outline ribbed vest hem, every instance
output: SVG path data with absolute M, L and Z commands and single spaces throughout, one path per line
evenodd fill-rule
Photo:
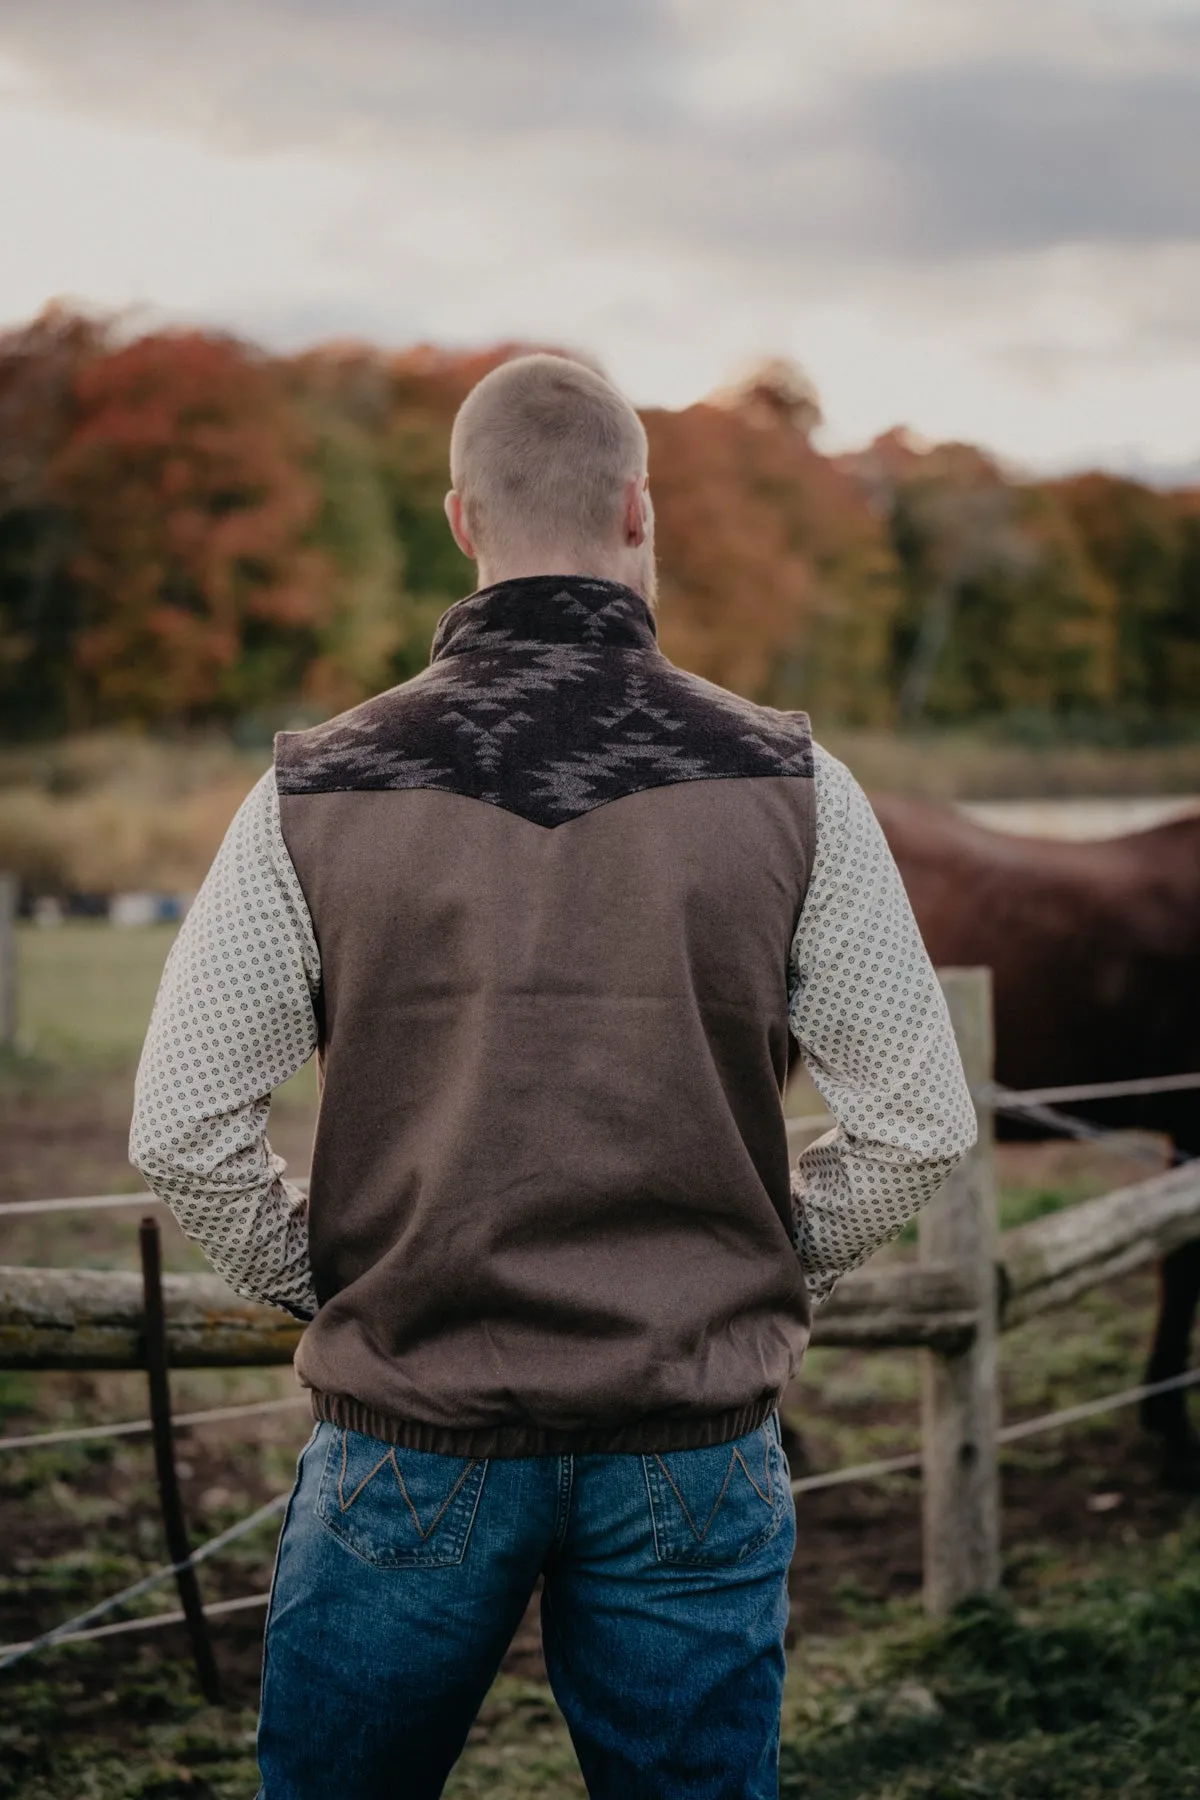
M 568 1430 L 548 1429 L 526 1424 L 479 1427 L 449 1428 L 401 1419 L 344 1395 L 330 1394 L 314 1389 L 311 1393 L 313 1418 L 405 1448 L 458 1457 L 503 1459 L 539 1456 L 639 1453 L 650 1454 L 709 1447 L 736 1439 L 764 1424 L 778 1405 L 779 1395 L 760 1397 L 748 1405 L 698 1417 L 652 1415 L 618 1425 L 600 1425 Z

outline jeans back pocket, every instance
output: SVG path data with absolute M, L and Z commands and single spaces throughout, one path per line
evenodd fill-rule
M 462 1563 L 486 1476 L 487 1461 L 409 1450 L 351 1431 L 334 1429 L 331 1435 L 317 1498 L 317 1514 L 324 1525 L 358 1558 L 378 1568 L 438 1567 Z
M 774 1420 L 737 1440 L 712 1447 L 643 1456 L 654 1534 L 656 1557 L 663 1563 L 718 1565 L 734 1564 L 749 1557 L 773 1539 L 792 1509 L 789 1472 Z

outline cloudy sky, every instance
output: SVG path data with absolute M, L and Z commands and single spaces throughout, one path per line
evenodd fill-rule
M 821 388 L 828 446 L 857 442 L 901 420 L 932 436 L 968 436 L 1032 467 L 1095 461 L 1162 470 L 1200 464 L 1200 0 L 632 0 L 0 0 L 0 321 L 26 317 L 54 293 L 170 318 L 213 320 L 285 348 L 330 335 L 475 344 L 513 335 L 589 347 L 640 402 L 686 403 L 764 352 L 798 357 Z

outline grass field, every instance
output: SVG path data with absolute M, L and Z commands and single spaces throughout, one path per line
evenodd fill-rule
M 815 1494 L 800 1501 L 782 1794 L 807 1800 L 1078 1800 L 1115 1794 L 1177 1800 L 1200 1791 L 1200 1526 L 1187 1499 L 1164 1492 L 1133 1415 L 1121 1412 L 1024 1445 L 1004 1460 L 1005 1596 L 931 1631 L 919 1616 L 919 1490 L 909 1477 Z M 230 1703 L 219 1711 L 200 1706 L 178 1629 L 56 1651 L 0 1679 L 0 1800 L 132 1800 L 133 1796 L 252 1797 L 253 1731 L 261 1614 L 239 1614 L 213 1627 Z M 133 1065 L 171 933 L 74 925 L 20 932 L 21 1048 L 0 1070 L 0 1199 L 135 1188 L 123 1151 Z M 25 1636 L 89 1605 L 164 1559 L 147 1446 L 120 1440 L 0 1455 L 0 1642 Z M 1019 1418 L 1136 1381 L 1153 1311 L 1149 1272 L 1005 1336 L 1002 1354 L 1005 1415 Z M 813 1352 L 786 1400 L 811 1467 L 824 1469 L 909 1447 L 916 1441 L 919 1361 L 913 1353 Z M 448 1792 L 499 1799 L 583 1794 L 563 1725 L 541 1674 L 536 1624 L 527 1620 Z M 180 1432 L 181 1481 L 194 1536 L 209 1536 L 288 1484 L 304 1418 L 286 1413 L 244 1428 Z M 0 1377 L 0 1432 L 143 1414 L 143 1380 L 130 1375 Z M 136 1205 L 128 1213 L 0 1220 L 0 1261 L 134 1266 Z M 1005 1220 L 1013 1221 L 1115 1183 L 1127 1171 L 1072 1149 L 1022 1145 L 1002 1151 Z M 178 1407 L 292 1392 L 288 1371 L 177 1374 Z M 270 1579 L 271 1527 L 205 1567 L 203 1590 L 210 1599 L 256 1592 Z M 298 1170 L 306 1166 L 315 1090 L 306 1071 L 273 1114 L 273 1135 Z M 202 1266 L 172 1226 L 166 1235 L 169 1267 Z M 147 1613 L 173 1603 L 168 1594 L 146 1596 Z

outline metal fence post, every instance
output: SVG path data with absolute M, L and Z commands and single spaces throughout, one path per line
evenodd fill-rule
M 990 1111 L 980 1107 L 978 1145 L 919 1218 L 920 1259 L 953 1263 L 977 1295 L 980 1324 L 972 1345 L 957 1354 L 925 1353 L 922 1404 L 924 1591 L 926 1609 L 937 1617 L 967 1596 L 995 1591 L 1000 1581 L 997 1433 L 999 1429 L 996 1204 L 993 1121 Z M 982 968 L 941 970 L 941 979 L 969 1083 L 975 1090 L 993 1079 L 992 971 Z
M 17 880 L 12 874 L 0 872 L 0 1048 L 10 1048 L 15 1044 L 17 1027 L 17 972 L 15 924 L 17 905 Z
M 146 1368 L 159 1494 L 168 1551 L 176 1569 L 176 1583 L 187 1626 L 201 1690 L 209 1704 L 221 1703 L 220 1682 L 194 1566 L 187 1561 L 190 1551 L 176 1469 L 170 1399 L 161 1264 L 161 1237 L 157 1220 L 146 1216 L 141 1223 L 139 1237 L 144 1289 Z

